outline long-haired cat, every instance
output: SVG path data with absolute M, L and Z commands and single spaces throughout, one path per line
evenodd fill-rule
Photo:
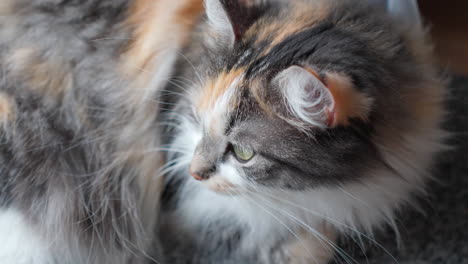
M 385 223 L 394 224 L 394 212 L 406 204 L 411 204 L 415 194 L 423 194 L 434 154 L 442 149 L 444 134 L 440 126 L 443 115 L 444 85 L 432 60 L 431 47 L 420 20 L 416 1 L 305 0 L 287 1 L 206 0 L 206 11 L 181 56 L 178 71 L 163 96 L 167 129 L 165 140 L 169 150 L 167 188 L 163 200 L 161 236 L 169 263 L 328 263 L 334 254 L 338 234 L 356 235 L 364 240 L 371 240 L 370 232 Z M 336 255 L 346 258 L 346 252 L 337 249 Z
M 0 0 L 0 264 L 28 264 L 139 263 L 152 258 L 161 261 L 151 250 L 158 248 L 154 239 L 161 180 L 157 176 L 162 160 L 158 151 L 159 133 L 155 122 L 158 105 L 153 98 L 160 87 L 167 81 L 179 49 L 186 39 L 192 27 L 190 16 L 198 16 L 201 5 L 200 1 L 139 0 Z

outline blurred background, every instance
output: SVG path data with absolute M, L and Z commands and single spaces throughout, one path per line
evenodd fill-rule
M 436 44 L 436 51 L 439 57 L 439 61 L 442 66 L 447 67 L 454 72 L 468 77 L 468 0 L 450 0 L 446 1 L 436 0 L 419 0 L 419 3 L 423 17 L 431 26 L 431 32 Z

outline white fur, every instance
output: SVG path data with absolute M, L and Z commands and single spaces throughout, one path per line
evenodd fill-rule
M 0 264 L 41 264 L 52 263 L 51 255 L 49 251 L 49 244 L 37 234 L 31 226 L 24 218 L 19 211 L 9 208 L 9 209 L 0 209 Z
M 235 162 L 232 160 L 233 158 L 231 160 L 224 163 L 219 166 L 218 172 L 219 176 L 224 178 L 229 182 L 237 186 L 242 186 L 246 183 L 243 177 L 242 172 L 238 171 L 234 165 L 231 163 Z
M 327 110 L 334 107 L 333 97 L 325 85 L 313 75 L 301 67 L 296 66 L 292 66 L 278 74 L 275 80 L 281 91 L 291 112 L 301 120 L 309 124 L 317 127 L 324 128 L 327 124 Z M 315 97 L 311 94 L 315 93 L 319 93 L 319 97 Z

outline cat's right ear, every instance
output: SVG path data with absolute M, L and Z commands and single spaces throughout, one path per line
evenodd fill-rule
M 222 43 L 231 46 L 233 46 L 235 42 L 241 40 L 244 34 L 261 14 L 262 10 L 256 2 L 256 0 L 205 0 L 205 8 L 209 24 L 217 36 L 217 39 L 222 41 Z
M 367 120 L 372 104 L 372 100 L 367 96 L 356 89 L 350 79 L 346 75 L 335 73 L 326 73 L 321 76 L 314 70 L 306 67 L 296 66 L 292 66 L 282 71 L 273 79 L 273 83 L 279 90 L 290 114 L 296 119 L 309 126 L 320 128 L 329 128 L 341 125 L 348 125 L 351 119 L 356 119 Z

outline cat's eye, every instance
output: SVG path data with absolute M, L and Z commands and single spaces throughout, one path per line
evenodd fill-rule
M 250 160 L 254 157 L 255 153 L 251 148 L 241 146 L 237 145 L 233 145 L 233 151 L 237 158 L 240 160 L 245 162 Z

